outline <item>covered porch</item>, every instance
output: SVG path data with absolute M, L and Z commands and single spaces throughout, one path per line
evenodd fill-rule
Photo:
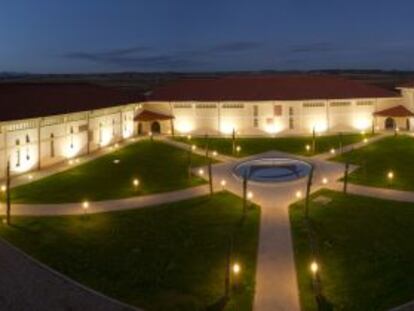
M 388 130 L 396 130 L 396 129 L 409 131 L 411 128 L 411 120 L 414 116 L 414 113 L 401 104 L 397 106 L 378 111 L 373 114 L 376 126 L 381 129 Z
M 137 131 L 138 135 L 143 135 L 151 133 L 156 135 L 157 134 L 174 134 L 174 128 L 173 124 L 174 116 L 164 113 L 147 109 L 142 109 L 134 118 L 135 123 L 136 121 Z

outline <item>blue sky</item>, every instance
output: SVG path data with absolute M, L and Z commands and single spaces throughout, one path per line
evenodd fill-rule
M 146 0 L 3 0 L 0 11 L 0 71 L 18 71 L 48 73 L 139 71 L 167 71 L 251 70 L 272 69 L 278 70 L 295 69 L 303 70 L 332 68 L 347 69 L 395 69 L 414 70 L 414 0 L 250 0 Z

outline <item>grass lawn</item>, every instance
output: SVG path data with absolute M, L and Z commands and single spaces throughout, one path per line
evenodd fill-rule
M 317 193 L 313 197 L 321 195 L 331 198 L 331 202 L 324 205 L 312 202 L 310 209 L 311 224 L 314 230 L 320 254 L 319 260 L 322 286 L 325 298 L 332 306 L 332 310 L 373 311 L 385 310 L 414 300 L 414 244 L 410 237 L 414 236 L 414 205 L 410 204 L 349 195 L 345 196 L 340 193 L 324 190 Z M 309 266 L 312 259 L 309 248 L 304 218 L 304 210 L 303 201 L 290 206 L 290 215 L 293 235 L 295 255 L 299 283 L 301 306 L 304 311 L 316 310 L 313 296 Z
M 405 190 L 414 190 L 414 168 L 411 161 L 414 157 L 414 138 L 406 135 L 398 135 L 397 137 L 391 136 L 380 140 L 365 147 L 344 154 L 333 159 L 341 161 L 350 161 L 350 163 L 360 165 L 358 169 L 349 176 L 349 181 L 353 183 L 379 187 L 393 188 Z M 388 171 L 394 171 L 394 178 L 391 182 L 387 177 Z
M 14 188 L 11 193 L 13 202 L 38 203 L 48 203 L 79 202 L 85 200 L 91 201 L 121 198 L 146 194 L 171 191 L 201 184 L 205 181 L 193 176 L 191 182 L 188 178 L 188 153 L 182 150 L 160 142 L 145 140 L 122 148 L 112 153 L 64 172 L 56 174 L 34 182 Z M 205 158 L 193 154 L 193 166 L 205 164 Z M 132 183 L 134 178 L 138 178 L 141 183 L 136 190 Z M 118 164 L 113 163 L 115 159 L 121 160 Z
M 252 309 L 260 211 L 258 207 L 249 208 L 245 221 L 241 224 L 242 202 L 238 197 L 225 192 L 215 194 L 212 198 L 208 196 L 166 205 L 136 210 L 81 216 L 47 217 L 13 217 L 13 227 L 0 226 L 0 235 L 39 260 L 74 279 L 108 295 L 148 310 L 188 311 L 209 310 L 231 310 L 246 311 Z M 242 270 L 238 284 L 225 308 L 211 307 L 222 297 L 224 290 L 224 281 L 229 233 L 234 232 L 233 258 L 241 263 Z
M 310 151 L 306 151 L 306 145 L 312 146 L 312 136 L 294 136 L 290 137 L 279 137 L 271 138 L 267 137 L 245 138 L 236 138 L 236 145 L 240 145 L 241 149 L 239 156 L 243 157 L 261 153 L 272 150 L 276 150 L 296 154 L 308 156 L 315 155 Z M 316 136 L 316 153 L 322 153 L 327 152 L 332 148 L 338 149 L 340 145 L 339 135 Z M 217 150 L 220 154 L 232 155 L 232 138 L 210 138 L 210 150 Z M 373 135 L 367 134 L 363 135 L 359 134 L 342 134 L 342 142 L 343 146 L 355 143 L 362 141 L 364 137 L 369 137 Z M 206 139 L 203 137 L 194 137 L 189 140 L 185 137 L 178 137 L 174 139 L 182 142 L 194 144 L 204 149 L 206 145 Z

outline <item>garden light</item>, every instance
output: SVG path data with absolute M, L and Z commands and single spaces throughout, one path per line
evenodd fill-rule
M 333 147 L 330 151 L 331 154 L 335 154 L 335 152 L 336 152 L 334 148 Z
M 198 172 L 200 176 L 204 174 L 204 170 L 203 169 L 199 169 Z
M 191 140 L 192 136 L 191 135 L 187 135 L 187 139 L 190 140 Z
M 222 179 L 224 180 L 221 180 L 220 185 L 224 188 L 226 185 L 226 180 Z
M 302 198 L 302 192 L 301 191 L 297 191 L 295 195 L 297 196 L 295 197 L 299 199 Z
M 366 139 L 365 137 L 363 140 L 364 143 L 367 143 L 368 141 L 367 137 Z
M 393 171 L 389 171 L 387 175 L 388 179 L 391 180 L 394 178 L 394 174 Z
M 237 153 L 239 153 L 241 150 L 241 146 L 238 145 L 236 148 Z
M 328 180 L 325 176 L 322 180 L 322 184 L 326 185 L 328 182 Z
M 213 157 L 216 157 L 218 155 L 217 151 L 213 151 L 212 153 Z
M 232 270 L 235 275 L 238 275 L 241 271 L 241 267 L 238 263 L 234 263 L 232 267 Z
M 118 159 L 116 159 L 114 160 L 113 161 L 114 164 L 119 164 L 120 162 L 120 160 Z
M 89 202 L 88 201 L 84 201 L 82 204 L 82 208 L 86 211 L 89 207 Z
M 7 188 L 6 185 L 2 185 L 1 187 L 1 191 L 4 192 L 8 189 Z
M 120 147 L 119 146 L 119 144 L 117 143 L 113 146 L 116 148 Z
M 136 187 L 138 187 L 140 182 L 139 181 L 136 177 L 133 181 L 133 185 Z
M 33 179 L 33 175 L 29 174 L 28 177 L 29 180 L 32 180 Z
M 310 266 L 310 269 L 313 275 L 316 275 L 314 274 L 318 273 L 319 267 L 316 261 L 313 261 Z
M 247 194 L 247 197 L 249 200 L 253 198 L 253 194 L 250 190 Z
M 197 147 L 195 146 L 197 145 L 192 145 L 191 147 L 192 151 L 195 151 Z
M 73 160 L 69 160 L 68 163 L 69 165 L 73 165 Z
M 305 147 L 306 151 L 310 151 L 310 145 L 307 144 Z

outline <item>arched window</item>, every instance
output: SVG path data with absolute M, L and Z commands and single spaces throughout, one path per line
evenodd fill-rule
M 16 148 L 16 167 L 20 167 L 20 147 L 19 149 L 20 144 L 20 140 L 18 138 L 16 141 L 17 150 Z
M 102 133 L 103 135 L 102 130 L 102 123 L 99 123 L 99 141 L 101 144 L 103 140 L 102 137 L 103 139 L 102 135 L 103 137 Z
M 52 157 L 52 159 L 55 155 L 54 140 L 54 135 L 52 132 L 50 135 L 50 157 Z

